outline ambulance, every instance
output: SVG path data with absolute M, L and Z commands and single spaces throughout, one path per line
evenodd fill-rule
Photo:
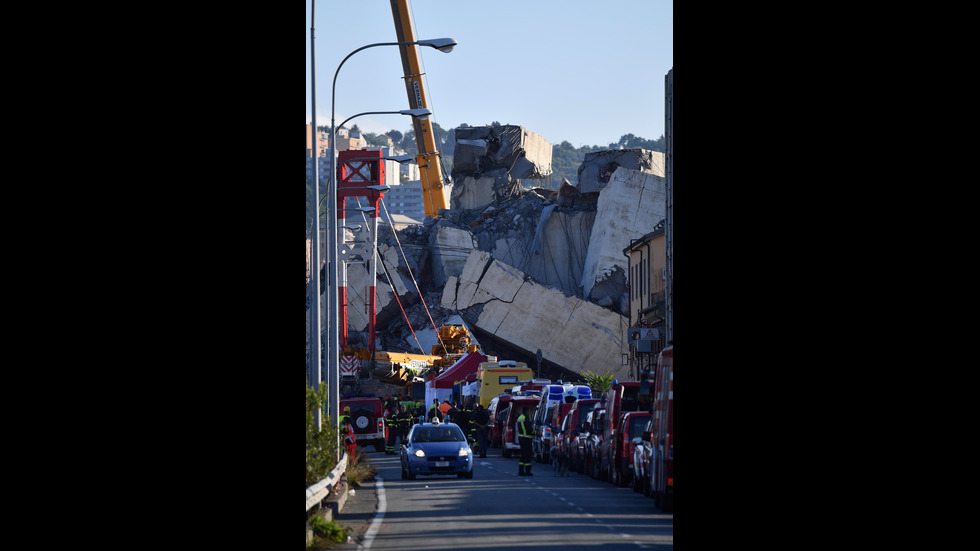
M 550 463 L 550 454 L 553 440 L 552 436 L 557 427 L 553 425 L 553 409 L 558 404 L 571 404 L 580 399 L 592 399 L 591 389 L 586 385 L 575 385 L 558 381 L 558 384 L 549 384 L 544 386 L 533 420 L 535 433 L 532 443 L 533 454 L 536 462 L 543 463 Z

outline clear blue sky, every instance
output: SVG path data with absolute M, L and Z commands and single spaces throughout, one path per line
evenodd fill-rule
M 490 3 L 471 0 L 409 0 L 417 39 L 451 37 L 460 44 L 448 55 L 431 48 L 420 48 L 427 94 L 434 121 L 447 130 L 464 123 L 475 126 L 497 122 L 521 125 L 556 145 L 565 139 L 575 146 L 608 144 L 629 133 L 653 140 L 664 134 L 664 76 L 673 66 L 673 0 L 496 0 Z M 315 6 L 316 88 L 317 125 L 330 126 L 332 83 L 339 64 L 352 51 L 367 44 L 397 41 L 389 0 L 319 0 Z M 397 47 L 385 46 L 362 50 L 346 61 L 337 76 L 336 123 L 360 112 L 401 110 L 409 108 Z M 408 131 L 411 127 L 408 117 L 397 115 L 361 116 L 350 122 L 367 132 Z M 311 122 L 310 41 L 311 0 L 306 0 L 306 123 Z

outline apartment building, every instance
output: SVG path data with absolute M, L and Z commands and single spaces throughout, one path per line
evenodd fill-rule
M 337 133 L 337 152 L 349 149 L 367 148 L 367 141 L 357 132 L 352 132 L 345 128 L 338 128 Z M 325 180 L 329 170 L 330 136 L 329 132 L 317 132 L 318 152 L 318 164 L 320 179 Z M 306 170 L 307 178 L 311 178 L 313 173 L 313 159 L 312 154 L 313 148 L 312 125 L 306 125 Z
M 415 180 L 407 183 L 394 186 L 386 193 L 383 200 L 388 212 L 393 215 L 402 215 L 419 223 L 424 220 L 425 216 L 421 184 L 421 180 Z

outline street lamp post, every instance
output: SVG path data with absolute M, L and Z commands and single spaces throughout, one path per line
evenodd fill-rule
M 354 54 L 365 49 L 382 46 L 420 45 L 434 48 L 445 53 L 450 52 L 457 44 L 456 40 L 449 38 L 439 38 L 405 42 L 376 43 L 360 47 L 347 55 L 338 66 L 333 80 L 331 98 L 330 172 L 328 182 L 328 245 L 327 257 L 332 264 L 327 272 L 330 282 L 329 288 L 336 289 L 339 269 L 337 231 L 337 206 L 336 149 L 335 140 L 336 134 L 335 113 L 337 76 L 344 63 Z M 338 300 L 329 300 L 328 305 L 328 327 L 329 331 L 327 361 L 328 391 L 328 414 L 339 429 L 339 341 Z M 320 318 L 316 317 L 316 330 L 320 328 Z
M 308 352 L 310 357 L 309 364 L 310 383 L 315 391 L 319 392 L 322 380 L 321 354 L 320 291 L 320 255 L 319 232 L 319 171 L 318 167 L 319 147 L 319 138 L 317 130 L 316 117 L 314 22 L 315 6 L 315 0 L 311 5 L 311 29 L 310 38 L 312 121 L 311 138 L 312 148 L 314 183 L 313 189 L 314 215 L 314 229 L 311 242 L 312 248 L 311 252 L 310 329 Z M 322 429 L 322 408 L 317 407 L 314 415 L 315 423 L 318 431 Z M 328 298 L 328 309 L 330 303 Z

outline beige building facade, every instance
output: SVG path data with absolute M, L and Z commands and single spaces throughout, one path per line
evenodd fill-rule
M 655 328 L 659 338 L 651 344 L 650 354 L 655 356 L 665 345 L 665 302 L 666 280 L 666 245 L 664 220 L 655 226 L 653 231 L 631 242 L 629 246 L 623 250 L 623 254 L 629 257 L 628 277 L 629 281 L 629 313 L 630 327 Z M 650 358 L 639 357 L 634 349 L 632 358 L 637 362 L 644 362 Z

